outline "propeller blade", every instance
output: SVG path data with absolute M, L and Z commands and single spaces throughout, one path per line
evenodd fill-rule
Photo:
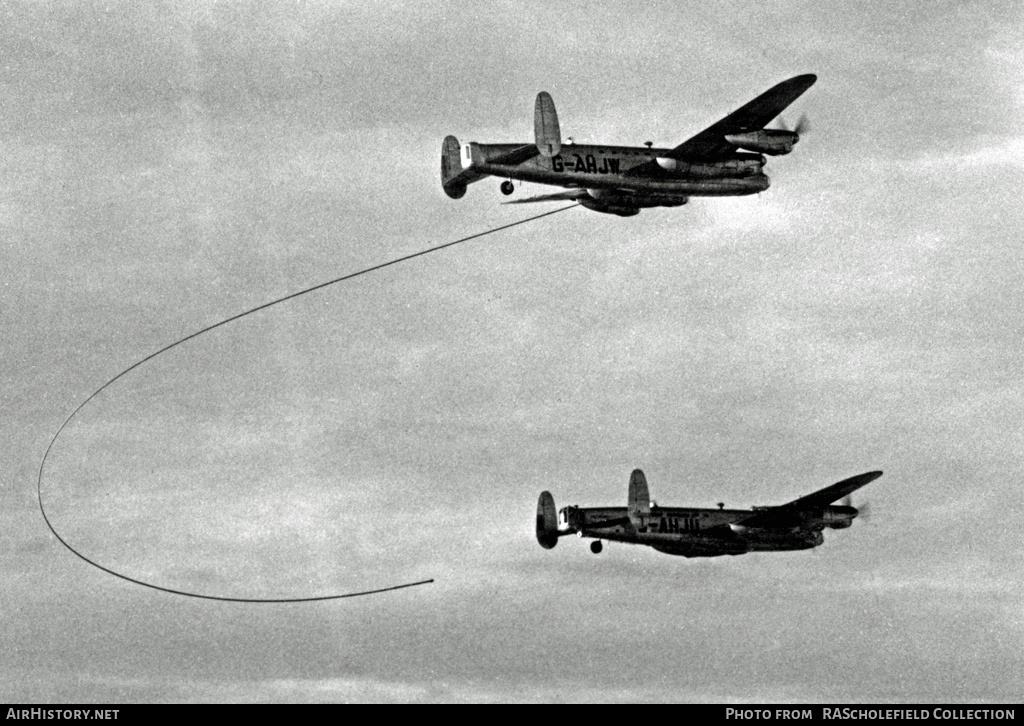
M 852 495 L 848 495 L 842 499 L 842 505 L 848 507 L 854 508 L 856 513 L 854 517 L 862 519 L 865 523 L 869 522 L 871 509 L 869 503 L 865 502 L 859 506 L 854 506 Z
M 798 121 L 794 131 L 798 136 L 810 131 L 811 129 L 809 117 L 804 112 Z

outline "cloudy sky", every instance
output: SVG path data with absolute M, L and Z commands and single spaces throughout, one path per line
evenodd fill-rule
M 0 7 L 0 173 L 2 381 L 0 698 L 18 701 L 603 701 L 1020 702 L 1024 667 L 1023 368 L 1024 11 L 1018 2 L 548 3 L 498 3 L 7 3 Z M 779 81 L 813 71 L 820 79 L 785 115 L 791 124 L 805 111 L 814 125 L 791 156 L 770 160 L 771 190 L 752 198 L 705 199 L 623 220 L 578 208 L 319 291 L 231 324 L 158 357 L 100 394 L 62 432 L 42 473 L 52 523 L 83 553 L 124 574 L 174 588 L 230 597 L 313 597 L 434 578 L 436 583 L 378 596 L 315 604 L 249 605 L 194 600 L 133 586 L 78 561 L 47 531 L 36 505 L 36 477 L 49 440 L 74 408 L 119 371 L 184 335 L 267 301 L 369 266 L 556 207 L 502 207 L 496 179 L 475 184 L 461 201 L 446 198 L 439 185 L 440 140 L 530 141 L 535 93 L 553 94 L 564 133 L 581 142 L 675 145 Z M 624 505 L 629 472 L 643 467 L 658 502 L 693 506 L 777 504 L 872 468 L 886 473 L 858 494 L 873 512 L 814 551 L 689 561 L 614 543 L 596 558 L 575 538 L 545 552 L 532 535 L 537 494 L 549 488 L 559 504 Z

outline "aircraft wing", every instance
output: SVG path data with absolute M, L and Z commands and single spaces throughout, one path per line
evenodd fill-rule
M 536 144 L 526 144 L 502 155 L 497 157 L 487 159 L 486 163 L 490 165 L 518 165 L 540 154 L 541 153 Z
M 589 196 L 585 189 L 574 189 L 561 192 L 544 195 L 535 196 L 501 203 L 504 204 L 516 204 L 540 202 L 553 201 L 575 201 L 583 197 Z
M 852 477 L 785 504 L 765 510 L 755 512 L 749 517 L 738 522 L 745 527 L 768 528 L 780 528 L 799 525 L 803 512 L 818 512 L 830 504 L 873 481 L 882 475 L 882 471 L 873 471 Z
M 783 81 L 714 124 L 686 141 L 664 156 L 668 158 L 710 160 L 731 157 L 739 148 L 725 140 L 725 135 L 761 130 L 816 82 L 816 74 L 805 74 Z

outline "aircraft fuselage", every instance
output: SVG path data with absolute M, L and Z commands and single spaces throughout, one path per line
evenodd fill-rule
M 559 513 L 559 529 L 573 531 L 579 536 L 648 546 L 665 553 L 690 557 L 705 557 L 742 554 L 755 551 L 785 551 L 809 549 L 824 543 L 822 530 L 829 525 L 824 517 L 817 521 L 807 521 L 800 526 L 789 529 L 747 529 L 736 523 L 751 515 L 748 510 L 664 508 L 653 506 L 644 526 L 636 527 L 629 521 L 627 507 L 593 508 L 563 507 Z
M 666 158 L 671 150 L 642 147 L 625 147 L 605 145 L 563 145 L 559 154 L 549 157 L 537 155 L 520 163 L 493 163 L 525 146 L 521 144 L 480 144 L 473 142 L 463 145 L 461 157 L 462 168 L 480 174 L 571 188 L 618 190 L 623 188 L 653 194 L 694 196 L 734 196 L 758 193 L 768 188 L 770 180 L 762 171 L 765 161 L 763 155 L 739 153 L 733 159 L 705 162 L 684 162 Z
M 871 471 L 848 478 L 779 506 L 758 506 L 749 510 L 713 509 L 685 507 L 661 507 L 651 502 L 646 477 L 640 469 L 635 469 L 630 476 L 626 507 L 585 508 L 570 506 L 557 511 L 551 492 L 543 491 L 538 500 L 536 527 L 537 542 L 545 549 L 553 549 L 561 537 L 574 534 L 595 539 L 590 548 L 596 554 L 602 551 L 602 540 L 644 545 L 664 553 L 688 557 L 705 557 L 742 554 L 755 551 L 786 551 L 811 549 L 823 544 L 823 529 L 847 529 L 861 512 L 849 503 L 851 493 L 881 476 L 882 471 Z M 841 497 L 847 499 L 844 504 L 832 504 Z
M 534 142 L 518 144 L 460 144 L 456 136 L 446 136 L 442 144 L 441 173 L 442 190 L 452 200 L 464 197 L 468 186 L 489 176 L 503 178 L 499 188 L 506 197 L 514 192 L 513 179 L 560 187 L 563 191 L 504 202 L 510 204 L 562 201 L 573 201 L 590 210 L 624 217 L 635 216 L 642 208 L 682 206 L 692 196 L 718 197 L 756 194 L 769 188 L 769 179 L 763 172 L 766 155 L 790 154 L 807 124 L 804 118 L 793 131 L 764 127 L 817 81 L 815 74 L 805 74 L 783 81 L 674 148 L 652 148 L 652 141 L 641 147 L 578 144 L 562 142 L 561 127 L 551 94 L 539 91 L 534 104 Z

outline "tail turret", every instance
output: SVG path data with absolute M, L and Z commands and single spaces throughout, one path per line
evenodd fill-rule
M 486 176 L 473 169 L 463 165 L 462 155 L 459 140 L 454 136 L 450 135 L 445 138 L 442 146 L 441 163 L 441 179 L 443 189 L 446 195 L 453 199 L 462 198 L 466 193 L 468 184 L 478 181 Z

